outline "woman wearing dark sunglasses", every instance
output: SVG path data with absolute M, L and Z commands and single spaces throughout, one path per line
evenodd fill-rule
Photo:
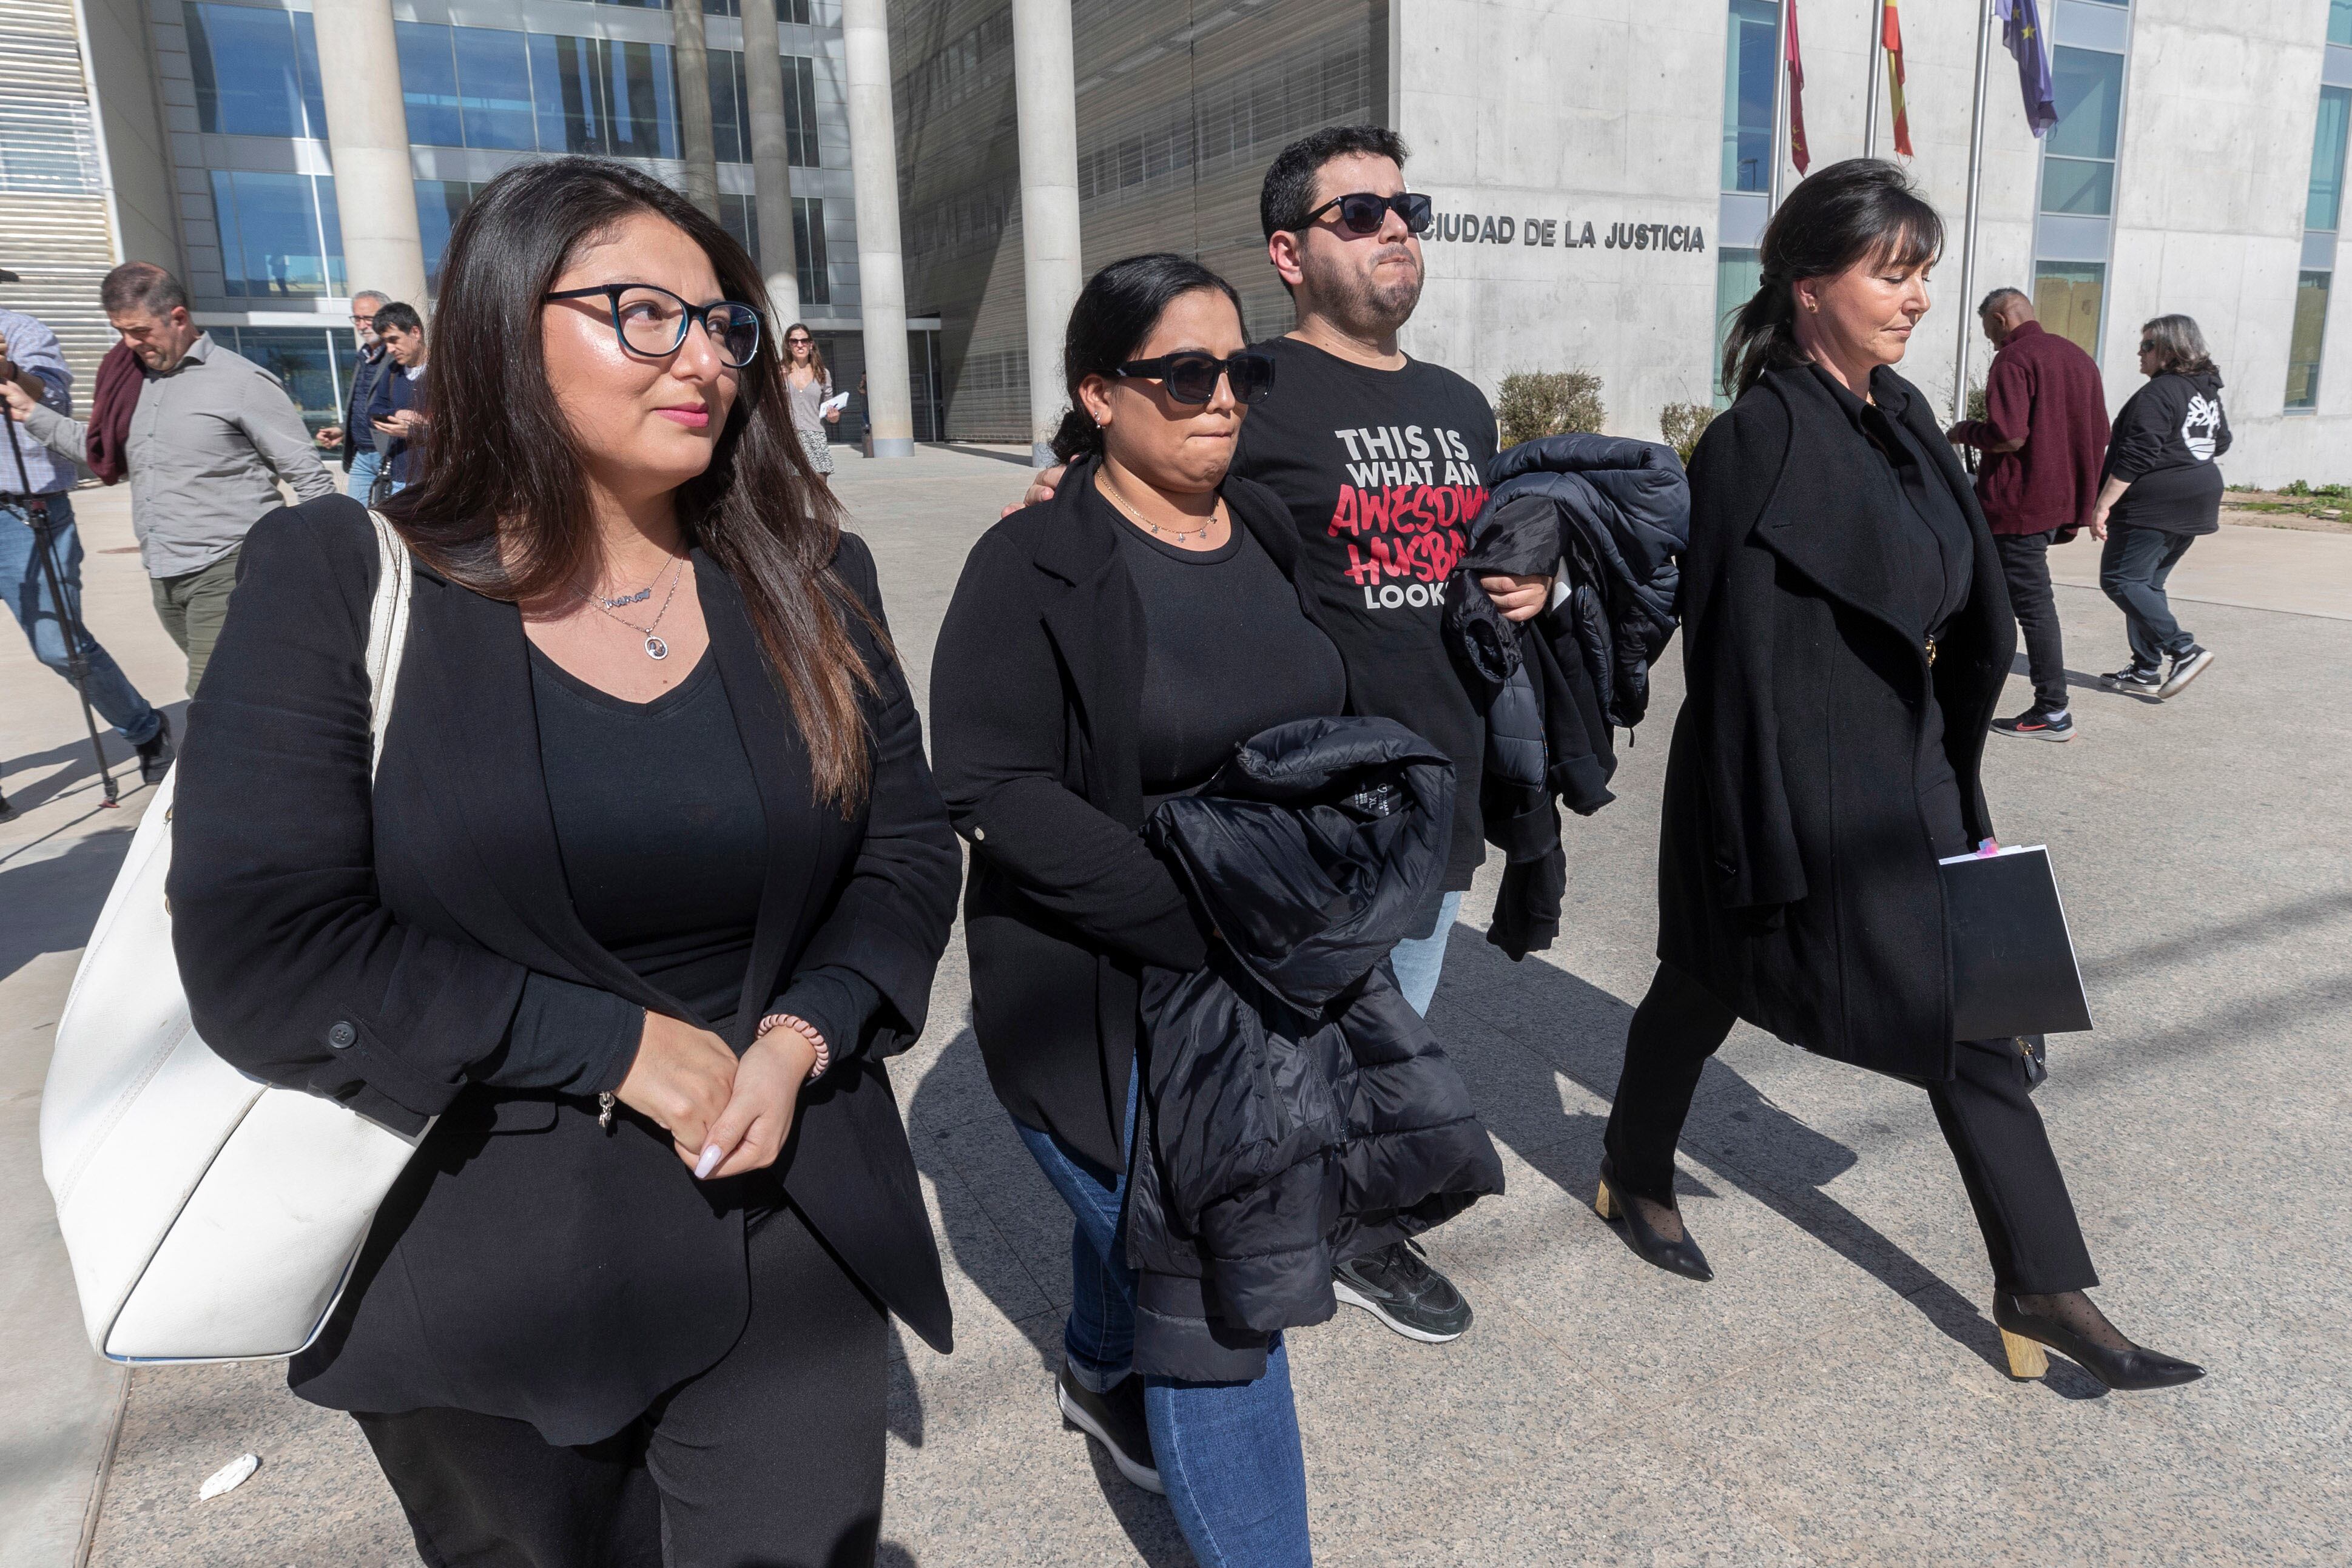
M 835 392 L 823 352 L 815 343 L 812 330 L 804 322 L 793 322 L 784 332 L 785 382 L 791 404 L 792 422 L 814 474 L 829 476 L 835 469 L 830 451 L 831 434 L 828 426 L 839 423 L 842 409 L 825 406 Z
M 291 1362 L 299 1396 L 356 1415 L 432 1563 L 872 1563 L 880 1525 L 889 1311 L 944 1351 L 950 1312 L 910 1155 L 880 1059 L 913 1041 L 951 917 L 959 856 L 924 762 L 918 717 L 883 625 L 874 568 L 794 443 L 757 268 L 718 225 L 650 175 L 593 159 L 526 163 L 488 183 L 455 227 L 442 283 L 430 392 L 444 420 L 425 474 L 387 508 L 415 571 L 391 721 L 372 780 L 364 645 L 379 570 L 378 538 L 356 503 L 333 497 L 262 519 L 181 760 L 172 889 L 180 967 L 204 1038 L 256 1077 L 323 1094 L 421 1139 L 320 1341 Z
M 1344 711 L 1347 678 L 1299 575 L 1297 535 L 1279 500 L 1226 472 L 1248 408 L 1271 388 L 1272 362 L 1247 351 L 1238 297 L 1222 277 L 1172 254 L 1115 262 L 1092 277 L 1073 311 L 1065 345 L 1071 410 L 1055 445 L 1069 469 L 1053 496 L 1001 521 L 971 553 L 934 653 L 935 755 L 951 817 L 972 848 L 965 911 L 977 1037 L 993 1085 L 1023 1139 L 1074 1213 L 1074 1294 L 1055 1398 L 1066 1417 L 1104 1445 L 1130 1482 L 1165 1494 L 1203 1568 L 1287 1568 L 1310 1561 L 1304 1470 L 1286 1358 L 1277 1337 L 1257 1381 L 1202 1385 L 1131 1374 L 1138 1289 L 1118 1230 L 1135 1102 L 1139 978 L 1144 966 L 1189 972 L 1206 961 L 1206 937 L 1171 872 L 1147 850 L 1138 830 L 1162 798 L 1202 785 L 1240 743 L 1276 723 Z

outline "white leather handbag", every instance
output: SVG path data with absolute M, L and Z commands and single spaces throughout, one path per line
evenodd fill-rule
M 287 1357 L 312 1342 L 338 1301 L 381 1202 L 423 1137 L 397 1134 L 319 1095 L 265 1084 L 225 1062 L 195 1034 L 175 961 L 166 888 L 175 778 L 167 775 L 142 821 L 90 937 L 58 1025 L 40 1113 L 40 1149 L 93 1348 L 121 1362 L 223 1361 Z M 382 517 L 372 514 L 382 563 L 364 659 L 371 687 L 372 773 L 381 751 L 406 636 L 412 570 L 408 550 Z

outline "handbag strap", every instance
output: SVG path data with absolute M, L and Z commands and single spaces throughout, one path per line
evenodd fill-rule
M 371 509 L 369 514 L 376 538 L 381 568 L 371 610 L 365 664 L 370 685 L 371 779 L 379 764 L 394 701 L 399 668 L 407 639 L 414 561 L 404 542 L 381 513 Z

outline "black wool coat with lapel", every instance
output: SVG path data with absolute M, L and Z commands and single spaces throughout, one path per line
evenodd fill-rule
M 1941 881 L 1916 789 L 1928 695 L 1942 706 L 1945 745 L 1970 841 L 1994 835 L 1979 776 L 1984 738 L 2015 651 L 2016 630 L 1990 535 L 1969 486 L 1916 389 L 1884 370 L 1876 384 L 1907 396 L 1903 416 L 1966 513 L 1974 544 L 1972 594 L 1948 625 L 1931 668 L 1921 641 L 1891 616 L 1897 555 L 1885 546 L 1890 530 L 1907 526 L 1892 466 L 1864 438 L 1809 368 L 1769 371 L 1707 429 L 1690 466 L 1694 521 L 1682 583 L 1686 694 L 1670 748 L 1661 831 L 1659 954 L 1756 1026 L 1829 1057 L 1912 1078 L 1948 1080 L 1954 1050 Z
M 716 1363 L 739 1338 L 749 1307 L 744 1210 L 764 1176 L 698 1184 L 657 1126 L 624 1110 L 604 1133 L 594 1099 L 500 1087 L 504 1046 L 530 972 L 608 991 L 647 1009 L 683 1014 L 594 940 L 572 911 L 541 769 L 526 640 L 519 612 L 417 568 L 404 662 L 373 791 L 362 647 L 379 566 L 373 535 L 356 502 L 333 497 L 266 517 L 247 537 L 233 609 L 191 715 L 178 773 L 172 891 L 176 953 L 198 1030 L 220 1055 L 259 1079 L 330 1096 L 404 1132 L 440 1116 L 380 1212 L 350 1288 L 320 1342 L 292 1363 L 294 1390 L 329 1407 L 381 1412 L 445 1406 L 530 1421 L 553 1444 L 591 1443 L 624 1427 L 666 1389 Z M 699 549 L 692 557 L 711 649 L 750 761 L 772 846 L 731 1043 L 740 1053 L 794 972 L 838 964 L 865 977 L 883 998 L 876 1021 L 800 1099 L 794 1130 L 772 1174 L 834 1251 L 873 1293 L 938 1349 L 950 1346 L 950 1308 L 908 1145 L 882 1060 L 914 1041 L 952 917 L 959 854 L 923 758 L 919 720 L 902 674 L 862 626 L 852 632 L 881 686 L 866 702 L 873 786 L 854 816 L 814 800 L 807 754 L 733 581 Z M 845 535 L 835 570 L 879 620 L 879 587 L 864 544 Z
M 971 848 L 964 905 L 975 1033 L 996 1095 L 1024 1124 L 1053 1133 L 1108 1171 L 1126 1168 L 1125 1094 L 1135 1053 L 1141 967 L 1192 972 L 1206 962 L 1206 935 L 1176 877 L 1144 845 L 1139 730 L 1146 639 L 1142 606 L 1110 522 L 1078 503 L 1097 471 L 1091 459 L 1072 464 L 1055 497 L 1003 518 L 969 554 L 934 651 L 931 708 L 937 777 L 953 824 Z M 1248 529 L 1297 590 L 1302 614 L 1319 626 L 1309 587 L 1300 581 L 1298 539 L 1286 507 L 1264 486 L 1229 476 L 1222 489 L 1231 517 Z

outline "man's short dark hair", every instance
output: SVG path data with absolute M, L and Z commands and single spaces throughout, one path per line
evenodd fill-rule
M 1987 295 L 1977 308 L 1979 315 L 1987 314 L 2003 306 L 2010 298 L 2027 299 L 2027 296 L 2021 290 L 2012 287 L 2001 287 L 1994 289 Z
M 380 336 L 388 331 L 395 329 L 409 332 L 422 332 L 424 325 L 420 313 L 412 306 L 404 302 L 393 301 L 380 306 L 374 315 L 375 329 Z
M 109 315 L 136 311 L 159 317 L 168 314 L 174 307 L 187 307 L 190 298 L 183 284 L 165 268 L 152 263 L 133 260 L 114 267 L 102 280 L 100 295 L 102 308 Z
M 1402 169 L 1408 155 L 1407 145 L 1395 131 L 1375 125 L 1325 127 L 1288 144 L 1275 157 L 1262 185 L 1260 210 L 1265 237 L 1307 226 L 1314 205 L 1318 175 L 1327 163 L 1339 158 L 1360 155 L 1388 158 Z

